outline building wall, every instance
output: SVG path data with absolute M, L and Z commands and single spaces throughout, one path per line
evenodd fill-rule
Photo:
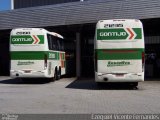
M 55 26 L 67 25 L 80 24 L 91 23 L 95 23 L 99 20 L 104 19 L 117 19 L 122 18 L 143 19 L 156 18 L 160 18 L 160 4 L 159 0 L 106 0 L 87 0 L 89 1 L 79 2 L 72 2 L 60 4 L 52 5 L 37 7 L 18 9 L 14 10 L 5 12 L 0 12 L 0 29 L 11 29 L 17 27 L 36 27 Z
M 160 36 L 146 36 L 145 39 L 145 44 L 160 44 Z
M 22 8 L 31 7 L 39 6 L 48 5 L 56 4 L 70 2 L 81 1 L 79 0 L 14 0 L 14 9 Z

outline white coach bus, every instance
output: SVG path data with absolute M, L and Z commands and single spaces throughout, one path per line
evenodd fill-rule
M 104 82 L 128 82 L 133 85 L 136 86 L 138 85 L 138 82 L 144 81 L 144 40 L 143 27 L 141 21 L 136 19 L 115 19 L 111 20 L 99 20 L 96 26 L 95 43 L 95 80 L 97 83 Z
M 63 41 L 63 37 L 60 35 L 54 32 L 50 32 L 44 29 L 40 28 L 16 28 L 18 29 L 14 29 L 11 31 L 10 40 L 10 46 L 11 64 L 10 73 L 11 77 L 30 78 L 49 78 L 60 79 L 61 75 L 65 75 L 65 55 Z

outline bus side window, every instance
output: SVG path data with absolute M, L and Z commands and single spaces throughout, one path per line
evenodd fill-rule
M 60 41 L 57 37 L 57 42 L 58 50 L 61 51 L 61 48 Z
M 58 50 L 57 42 L 54 36 L 52 36 L 52 41 L 53 45 L 52 43 L 53 47 L 53 50 Z
M 47 34 L 48 43 L 49 49 L 50 50 L 63 51 L 64 49 L 63 39 L 60 39 L 49 34 Z
M 50 50 L 54 49 L 53 48 L 52 44 L 52 40 L 51 35 L 47 34 L 48 43 L 49 49 Z
M 64 40 L 62 40 L 62 51 L 66 50 L 64 48 Z
M 64 43 L 63 39 L 59 39 L 60 45 L 60 50 L 63 51 L 64 51 Z

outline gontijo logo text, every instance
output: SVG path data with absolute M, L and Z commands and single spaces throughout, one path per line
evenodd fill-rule
M 140 28 L 106 28 L 102 29 L 97 29 L 97 40 L 131 40 L 138 39 L 142 39 L 142 29 Z
M 12 35 L 11 38 L 11 44 L 44 44 L 44 36 L 42 35 Z

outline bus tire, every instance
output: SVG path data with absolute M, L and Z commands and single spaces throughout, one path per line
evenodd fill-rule
M 61 77 L 61 67 L 59 67 L 58 74 L 58 81 Z
M 54 76 L 54 80 L 58 80 L 58 71 L 56 67 L 55 69 Z

